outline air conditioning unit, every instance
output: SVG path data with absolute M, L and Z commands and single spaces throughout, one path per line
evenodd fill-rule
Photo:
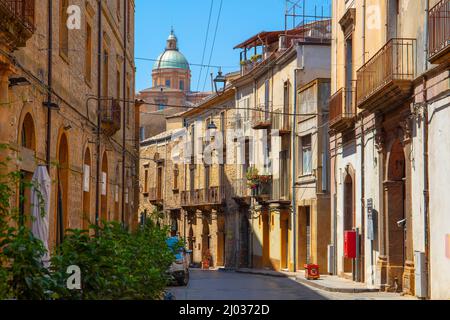
M 330 275 L 335 274 L 334 265 L 335 267 L 335 246 L 331 244 L 329 245 L 328 246 L 328 253 L 327 268 L 328 272 Z

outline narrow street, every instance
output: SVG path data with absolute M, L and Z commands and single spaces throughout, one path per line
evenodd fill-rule
M 205 271 L 198 269 L 191 269 L 190 278 L 190 284 L 186 287 L 170 287 L 169 291 L 174 295 L 176 300 L 410 300 L 415 298 L 402 296 L 398 294 L 386 293 L 359 293 L 355 294 L 343 293 L 333 293 L 310 287 L 302 284 L 290 278 L 276 277 L 220 271 Z
M 288 278 L 269 277 L 258 275 L 241 274 L 233 272 L 213 271 L 205 271 L 197 269 L 191 269 L 190 278 L 190 284 L 186 287 L 171 287 L 170 290 L 175 296 L 176 300 L 323 300 L 327 298 L 312 289 Z

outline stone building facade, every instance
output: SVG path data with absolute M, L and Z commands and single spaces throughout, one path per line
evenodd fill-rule
M 239 233 L 236 229 L 238 216 L 237 204 L 233 199 L 234 194 L 233 183 L 235 176 L 235 164 L 222 163 L 219 159 L 226 156 L 226 147 L 222 150 L 214 144 L 226 135 L 226 131 L 234 127 L 234 89 L 229 89 L 222 95 L 209 97 L 192 109 L 172 118 L 169 125 L 172 129 L 141 142 L 141 187 L 142 191 L 140 211 L 147 214 L 154 213 L 160 214 L 156 218 L 163 224 L 169 227 L 171 234 L 179 236 L 186 240 L 188 249 L 192 250 L 192 262 L 200 266 L 209 251 L 211 266 L 234 266 L 238 258 L 235 247 Z M 210 160 L 205 159 L 207 145 L 211 145 Z M 207 129 L 213 124 L 214 128 Z
M 300 94 L 298 90 L 317 78 L 329 78 L 329 55 L 330 41 L 329 20 L 323 20 L 286 31 L 263 32 L 248 39 L 235 47 L 242 50 L 241 76 L 232 82 L 237 92 L 236 98 L 240 116 L 243 122 L 244 134 L 249 143 L 253 145 L 253 152 L 247 156 L 251 163 L 238 169 L 238 176 L 248 183 L 246 173 L 254 168 L 259 176 L 268 181 L 262 183 L 253 191 L 248 222 L 249 229 L 249 265 L 256 268 L 269 268 L 277 270 L 295 270 L 303 268 L 304 260 L 301 256 L 302 248 L 326 247 L 326 237 L 318 238 L 309 243 L 299 232 L 305 228 L 306 221 L 300 219 L 300 214 L 305 207 L 304 190 L 305 177 L 301 175 L 294 177 L 293 172 L 297 172 L 297 165 L 292 160 L 298 149 L 297 137 L 311 129 L 299 112 Z M 326 106 L 317 106 L 318 101 L 313 100 L 310 115 L 315 121 L 319 114 L 315 116 L 316 110 Z M 322 192 L 318 189 L 307 194 L 315 200 Z M 254 50 L 257 54 L 247 60 L 247 54 Z M 323 206 L 321 212 L 326 216 L 327 206 Z M 322 168 L 322 160 L 318 163 L 314 163 L 318 168 Z M 327 227 L 326 218 L 323 225 Z M 315 177 L 310 173 L 310 179 Z
M 449 267 L 450 261 L 445 253 L 448 234 L 448 221 L 442 214 L 449 205 L 438 190 L 438 173 L 442 177 L 439 163 L 445 163 L 445 155 L 438 155 L 437 147 L 445 149 L 447 139 L 441 139 L 446 133 L 440 117 L 445 117 L 449 91 L 448 80 L 449 29 L 443 21 L 448 19 L 449 1 L 371 1 L 367 7 L 362 1 L 333 2 L 333 24 L 332 73 L 330 113 L 332 172 L 332 241 L 335 259 L 334 264 L 335 273 L 387 291 L 400 291 L 423 298 L 449 298 L 449 279 L 443 269 Z M 345 231 L 356 231 L 357 242 L 355 259 L 345 257 Z
M 1 154 L 2 159 L 12 157 L 9 170 L 20 170 L 25 180 L 30 180 L 37 166 L 47 164 L 52 183 L 49 218 L 50 222 L 50 246 L 60 241 L 65 229 L 86 227 L 103 219 L 121 221 L 130 228 L 136 226 L 139 188 L 130 181 L 138 176 L 138 151 L 136 141 L 136 129 L 139 125 L 139 119 L 136 115 L 134 99 L 134 1 L 99 2 L 95 1 L 71 1 L 70 5 L 75 5 L 80 9 L 81 17 L 80 28 L 69 29 L 68 1 L 53 1 L 50 9 L 45 1 L 18 0 L 14 1 L 1 1 L 0 46 L 0 109 L 0 143 L 8 145 L 8 150 Z M 20 212 L 28 216 L 32 210 L 27 202 Z

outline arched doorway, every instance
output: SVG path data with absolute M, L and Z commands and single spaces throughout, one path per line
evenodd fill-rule
M 102 162 L 101 184 L 101 200 L 100 219 L 103 223 L 104 220 L 105 222 L 109 220 L 108 213 L 108 195 L 109 187 L 108 180 L 109 182 L 108 167 L 108 162 L 106 150 L 103 155 Z
M 250 224 L 246 214 L 241 212 L 240 236 L 240 267 L 244 267 L 245 268 L 249 266 L 249 242 L 250 244 L 249 236 Z
M 21 176 L 19 190 L 19 223 L 23 226 L 25 222 L 29 226 L 31 226 L 31 190 L 30 186 L 33 176 L 33 168 L 21 167 Z M 36 146 L 36 141 L 34 121 L 30 113 L 27 113 L 24 118 L 19 134 L 21 150 L 21 159 L 29 162 L 31 157 L 35 158 Z
M 67 137 L 65 133 L 63 133 L 60 138 L 58 150 L 58 154 L 57 183 L 57 199 L 56 235 L 56 243 L 59 244 L 61 243 L 64 237 L 64 233 L 68 225 L 67 217 L 68 217 L 68 196 L 69 168 L 69 161 L 68 142 Z
M 406 190 L 405 186 L 406 180 L 406 164 L 404 152 L 401 142 L 398 139 L 393 142 L 389 156 L 387 167 L 387 179 L 384 184 L 386 212 L 385 231 L 386 245 L 388 265 L 388 285 L 401 291 L 403 285 L 402 283 L 403 273 L 407 257 L 407 219 L 405 210 L 406 206 Z
M 217 221 L 217 230 L 218 228 L 217 237 L 217 266 L 225 266 L 225 248 L 226 244 L 225 223 L 225 218 L 222 214 L 218 214 Z
M 348 231 L 352 231 L 355 226 L 355 211 L 354 186 L 352 174 L 348 173 L 347 174 L 344 181 L 344 207 L 343 228 L 343 232 Z M 344 258 L 344 270 L 343 268 L 344 273 L 353 273 L 352 266 L 352 259 Z
M 194 243 L 195 239 L 193 225 L 191 224 L 189 224 L 189 229 L 188 246 L 190 251 L 193 251 L 194 249 Z
M 270 214 L 267 209 L 261 214 L 263 231 L 262 255 L 263 253 L 262 259 L 263 267 L 267 267 L 270 268 L 272 267 L 270 259 Z
M 91 158 L 90 149 L 86 148 L 84 156 L 83 180 L 83 204 L 82 221 L 83 229 L 87 230 L 92 222 L 91 211 L 91 167 L 92 169 L 91 162 Z
M 210 250 L 210 232 L 209 223 L 208 219 L 203 219 L 202 224 L 202 247 L 201 245 L 202 251 L 201 249 L 202 255 L 202 261 L 204 257 L 209 254 L 210 255 L 212 254 Z

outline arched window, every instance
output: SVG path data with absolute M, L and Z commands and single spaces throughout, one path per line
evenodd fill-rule
M 31 195 L 31 191 L 30 184 L 34 173 L 23 169 L 21 171 L 21 179 L 19 189 L 19 221 L 22 226 L 26 221 L 29 226 L 31 223 L 31 201 L 30 203 Z M 27 113 L 24 119 L 21 127 L 20 136 L 20 146 L 25 149 L 34 153 L 36 152 L 35 129 L 34 122 L 31 115 Z M 22 158 L 24 155 L 22 153 Z
M 34 122 L 30 114 L 28 113 L 27 113 L 24 119 L 21 130 L 21 146 L 28 149 L 35 150 L 35 131 Z

